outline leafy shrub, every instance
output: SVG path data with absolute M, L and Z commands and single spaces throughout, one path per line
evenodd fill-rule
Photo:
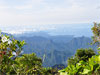
M 42 62 L 43 61 L 39 58 L 33 53 L 31 54 L 24 54 L 20 57 L 16 58 L 15 61 L 19 64 L 15 64 L 14 66 L 14 70 L 15 68 L 16 73 L 22 74 L 26 75 L 24 74 L 37 74 L 35 75 L 40 74 L 41 74 Z
M 64 69 L 58 72 L 64 73 L 62 74 L 66 75 L 100 75 L 100 55 L 97 55 L 93 56 L 90 58 L 89 59 L 87 62 L 80 60 L 82 61 L 78 61 L 80 62 L 75 65 L 68 65 L 67 68 Z M 66 73 L 67 73 L 68 74 L 66 74 Z
M 75 56 L 68 59 L 68 65 L 74 64 L 72 65 L 74 65 L 80 61 L 83 60 L 84 61 L 88 61 L 88 59 L 92 57 L 94 54 L 95 56 L 95 54 L 94 50 L 90 48 L 88 49 L 84 49 L 80 48 L 82 49 L 78 49 L 76 52 Z
M 59 72 L 54 69 L 50 68 L 45 68 L 42 66 L 42 62 L 41 58 L 38 57 L 34 54 L 36 53 L 28 54 L 22 54 L 23 47 L 25 44 L 25 42 L 24 41 L 20 41 L 16 40 L 12 37 L 6 36 L 7 35 L 4 35 L 0 36 L 0 75 L 7 75 L 5 74 L 10 75 L 54 75 Z
M 20 41 L 16 40 L 15 39 L 5 35 L 6 36 L 3 35 L 1 36 L 0 37 L 0 72 L 3 73 L 10 73 L 11 72 L 13 68 L 12 65 L 17 62 L 13 60 L 13 57 L 17 57 L 19 54 L 20 56 L 20 54 L 22 50 L 22 48 L 25 43 L 24 41 Z

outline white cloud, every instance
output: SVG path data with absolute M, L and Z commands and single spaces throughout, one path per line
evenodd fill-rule
M 0 5 L 0 11 L 2 9 L 6 9 L 10 8 L 10 7 L 2 5 Z
M 97 9 L 100 9 L 100 6 L 97 6 Z
M 95 21 L 99 21 L 100 19 L 100 10 L 96 8 L 100 6 L 100 0 L 86 0 L 88 1 L 80 0 L 13 0 L 9 1 L 1 0 L 0 3 L 0 25 L 27 25 L 44 24 L 59 24 L 76 23 L 88 23 L 92 22 L 91 23 Z
M 13 8 L 21 10 L 28 9 L 32 9 L 32 5 L 26 5 L 22 6 L 16 6 Z

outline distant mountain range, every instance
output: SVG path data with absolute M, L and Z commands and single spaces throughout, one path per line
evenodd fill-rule
M 35 36 L 35 35 L 30 37 L 28 36 L 29 37 L 25 36 L 17 37 L 18 40 L 25 40 L 27 44 L 27 45 L 24 46 L 24 53 L 30 53 L 34 52 L 38 55 L 37 56 L 41 57 L 44 61 L 43 62 L 43 66 L 48 67 L 49 65 L 49 67 L 54 65 L 57 64 L 62 64 L 66 65 L 67 64 L 66 60 L 67 62 L 68 57 L 70 57 L 74 55 L 77 49 L 82 48 L 94 48 L 92 49 L 96 50 L 96 46 L 94 44 L 93 46 L 88 43 L 91 43 L 92 42 L 91 38 L 82 36 L 83 37 L 75 37 L 70 35 L 66 35 L 50 36 L 51 35 L 47 36 L 39 36 L 41 35 Z

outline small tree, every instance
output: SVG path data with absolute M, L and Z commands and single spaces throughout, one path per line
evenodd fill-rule
M 23 75 L 28 74 L 30 74 L 39 75 L 37 74 L 41 75 L 42 64 L 42 60 L 39 58 L 33 53 L 31 54 L 24 54 L 20 57 L 16 58 L 15 60 L 18 64 L 19 65 L 15 64 L 14 66 L 14 70 L 15 70 L 17 74 L 25 74 Z
M 18 54 L 19 56 L 22 50 L 22 48 L 25 43 L 24 41 L 20 41 L 16 40 L 15 39 L 5 35 L 1 35 L 0 38 L 0 72 L 3 73 L 10 73 L 13 69 L 12 64 L 16 63 L 15 62 L 14 60 L 16 56 L 17 58 Z
M 100 23 L 98 24 L 94 22 L 94 26 L 92 27 L 93 37 L 92 35 L 93 43 L 94 44 L 96 44 L 99 48 L 100 46 Z M 100 54 L 100 51 L 97 52 Z M 100 50 L 100 48 L 97 49 Z
M 87 62 L 89 58 L 91 58 L 94 54 L 95 56 L 95 53 L 93 49 L 89 48 L 90 49 L 78 49 L 76 52 L 75 56 L 68 59 L 68 65 L 74 64 L 72 65 L 74 65 L 80 61 L 82 60 L 86 62 Z

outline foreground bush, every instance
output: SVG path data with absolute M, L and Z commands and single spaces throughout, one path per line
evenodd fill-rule
M 18 63 L 13 65 L 14 71 L 18 74 L 25 74 L 23 75 L 28 74 L 33 74 L 38 75 L 36 74 L 41 74 L 42 62 L 43 61 L 39 58 L 33 53 L 31 54 L 24 54 L 20 57 L 19 57 L 14 60 Z
M 42 66 L 42 62 L 41 58 L 38 57 L 34 54 L 36 53 L 28 54 L 22 54 L 23 50 L 23 45 L 24 47 L 25 43 L 24 41 L 15 40 L 15 39 L 5 35 L 1 35 L 0 38 L 0 75 L 56 75 L 54 74 L 58 75 L 60 74 L 56 74 L 59 72 L 55 69 L 49 68 L 45 68 Z
M 14 61 L 15 58 L 21 54 L 22 50 L 22 48 L 25 43 L 24 41 L 19 41 L 14 39 L 10 37 L 5 35 L 6 36 L 2 35 L 0 37 L 0 73 L 3 73 L 1 74 L 5 73 L 9 73 L 13 70 L 13 66 L 12 68 L 13 64 L 16 64 L 16 61 Z
M 94 66 L 98 66 L 97 65 L 99 62 L 97 62 L 99 56 L 97 56 L 96 58 L 95 53 L 92 49 L 78 49 L 76 52 L 75 56 L 68 59 L 68 64 L 67 68 L 63 69 L 64 70 L 59 71 L 61 75 L 90 75 L 94 74 L 92 75 L 96 74 L 94 72 L 95 69 L 90 69 L 93 68 L 95 67 L 96 68 L 99 68 Z M 95 63 L 96 61 L 96 64 Z
M 67 68 L 64 69 L 60 71 L 62 75 L 63 72 L 63 75 L 100 75 L 100 55 L 94 55 L 96 56 L 92 56 L 88 61 L 89 62 L 81 61 L 83 60 L 79 61 L 80 62 L 75 65 L 68 65 Z
M 92 53 L 87 55 L 88 52 L 85 53 L 84 51 L 79 51 L 76 53 L 77 54 L 75 55 L 79 57 L 76 57 L 73 59 L 74 58 L 69 59 L 69 61 L 68 62 L 71 64 L 67 64 L 69 65 L 64 69 L 59 71 L 61 75 L 100 75 L 100 24 L 94 23 L 94 27 L 92 29 L 93 35 L 92 40 L 93 38 L 93 43 L 91 44 L 95 44 L 99 47 L 98 50 L 99 50 L 97 55 L 94 55 L 94 52 L 89 51 L 89 53 Z M 74 63 L 71 63 L 69 62 L 73 62 Z
M 92 56 L 96 54 L 93 49 L 89 48 L 90 49 L 84 49 L 80 48 L 82 49 L 78 49 L 76 52 L 75 56 L 72 57 L 68 59 L 68 63 L 66 64 L 71 65 L 71 64 L 74 65 L 78 63 L 78 62 L 82 60 L 86 62 L 87 60 L 88 62 L 88 59 L 92 57 Z

